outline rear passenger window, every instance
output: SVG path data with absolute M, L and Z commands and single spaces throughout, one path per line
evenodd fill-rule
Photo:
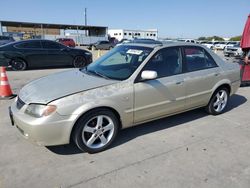
M 171 48 L 166 48 L 159 51 L 151 58 L 149 62 L 145 65 L 144 70 L 152 70 L 157 72 L 158 76 L 158 78 L 170 76 L 182 73 L 182 63 L 180 50 L 178 47 L 175 47 Z
M 43 48 L 46 49 L 61 49 L 62 47 L 62 45 L 58 43 L 50 41 L 42 41 Z
M 19 44 L 16 44 L 15 47 L 21 49 L 40 49 L 41 48 L 41 44 L 40 41 L 31 41 L 27 42 L 23 42 Z
M 184 59 L 185 63 L 184 63 L 186 71 L 189 72 L 205 69 L 216 67 L 217 67 L 217 65 L 210 55 L 203 49 L 198 47 L 184 47 Z

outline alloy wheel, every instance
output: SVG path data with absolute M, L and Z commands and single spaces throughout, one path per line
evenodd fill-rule
M 104 115 L 98 115 L 89 120 L 84 126 L 83 130 L 82 131 L 82 139 L 84 144 L 88 147 L 92 149 L 97 149 L 102 147 L 109 143 L 113 136 L 115 127 L 114 124 L 113 120 L 109 117 Z
M 223 111 L 227 104 L 228 96 L 227 92 L 225 90 L 221 90 L 216 94 L 215 99 L 213 104 L 214 110 L 218 113 L 219 113 Z
M 86 63 L 85 57 L 81 56 L 77 56 L 74 60 L 74 67 L 79 68 L 83 67 L 87 64 Z
M 13 61 L 12 59 L 11 65 L 13 70 L 19 71 L 20 70 L 25 70 L 27 67 L 26 62 L 22 61 L 24 60 L 18 59 L 14 59 Z

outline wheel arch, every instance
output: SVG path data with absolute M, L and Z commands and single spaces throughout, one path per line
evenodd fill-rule
M 222 84 L 216 88 L 213 92 L 213 94 L 217 91 L 222 88 L 224 88 L 228 89 L 229 95 L 231 94 L 231 88 L 230 84 L 226 83 Z
M 220 83 L 219 83 L 214 87 L 212 92 L 209 98 L 208 104 L 209 103 L 213 96 L 215 92 L 216 92 L 220 89 L 223 88 L 227 88 L 229 93 L 229 97 L 231 94 L 232 88 L 231 87 L 229 83 L 230 82 L 225 82 L 227 81 Z
M 101 110 L 108 110 L 114 113 L 118 120 L 119 124 L 119 130 L 122 129 L 122 124 L 121 117 L 118 111 L 111 107 L 105 106 L 99 106 L 101 107 L 96 107 L 83 112 L 83 113 L 78 116 L 72 127 L 70 134 L 70 141 L 72 141 L 72 137 L 77 123 L 80 119 L 82 117 L 88 113 L 91 113 L 92 111 Z

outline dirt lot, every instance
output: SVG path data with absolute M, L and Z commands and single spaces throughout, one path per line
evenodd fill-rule
M 82 152 L 72 145 L 49 147 L 39 147 L 28 142 L 21 137 L 15 127 L 10 126 L 7 108 L 14 101 L 0 101 L 0 188 L 5 187 L 64 187 L 155 187 L 163 187 L 190 188 L 197 187 L 242 188 L 250 188 L 250 182 L 250 101 L 250 87 L 242 87 L 231 99 L 226 113 L 219 116 L 209 116 L 201 109 L 196 110 L 156 121 L 122 131 L 111 148 L 104 152 L 92 155 Z M 10 82 L 15 93 L 17 93 L 23 85 L 36 78 L 66 69 L 47 69 L 45 70 L 30 70 L 22 72 L 8 72 Z

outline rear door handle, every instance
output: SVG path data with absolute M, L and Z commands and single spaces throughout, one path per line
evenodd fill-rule
M 221 74 L 219 73 L 215 73 L 214 76 L 219 76 Z

